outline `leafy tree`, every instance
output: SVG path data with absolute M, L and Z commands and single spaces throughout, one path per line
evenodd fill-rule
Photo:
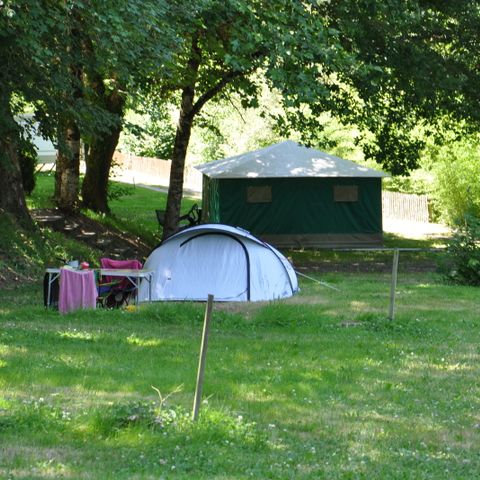
M 23 222 L 30 223 L 30 218 L 26 206 L 20 166 L 19 153 L 22 140 L 22 127 L 14 121 L 14 116 L 22 111 L 25 101 L 29 101 L 32 105 L 55 106 L 58 97 L 51 97 L 50 90 L 52 84 L 66 86 L 66 80 L 57 66 L 62 63 L 63 55 L 57 48 L 56 39 L 62 36 L 64 23 L 65 5 L 58 2 L 23 0 L 12 1 L 4 0 L 0 6 L 0 84 L 0 188 L 2 192 L 0 196 L 0 208 L 10 213 Z
M 467 214 L 480 218 L 480 184 L 478 180 L 480 176 L 480 143 L 477 137 L 453 142 L 437 150 L 434 154 L 432 160 L 432 168 L 435 175 L 434 187 L 434 196 L 437 208 L 441 211 L 444 220 L 453 225 L 461 221 Z
M 425 141 L 416 135 L 416 128 L 420 123 L 428 134 L 439 137 L 439 124 L 449 115 L 454 126 L 462 119 L 476 126 L 480 118 L 480 112 L 477 107 L 480 93 L 478 87 L 479 79 L 478 32 L 480 28 L 480 4 L 474 0 L 461 0 L 454 2 L 432 2 L 428 0 L 388 1 L 383 2 L 372 0 L 348 0 L 318 3 L 318 7 L 329 20 L 329 25 L 341 31 L 342 46 L 348 51 L 354 53 L 359 62 L 365 62 L 378 67 L 367 77 L 352 77 L 352 84 L 362 100 L 362 108 L 347 113 L 348 119 L 375 134 L 362 142 L 367 157 L 374 159 L 393 174 L 406 173 L 416 167 Z
M 55 196 L 57 205 L 65 211 L 73 211 L 78 207 L 80 135 L 90 143 L 90 153 L 87 159 L 87 177 L 83 190 L 85 203 L 100 211 L 107 211 L 106 201 L 108 172 L 120 129 L 127 87 L 134 88 L 131 79 L 138 77 L 145 72 L 144 63 L 150 68 L 159 68 L 159 62 L 165 62 L 165 43 L 172 40 L 162 28 L 163 2 L 132 0 L 121 3 L 110 1 L 60 2 L 24 0 L 6 1 L 0 5 L 0 58 L 2 65 L 0 76 L 0 91 L 2 110 L 0 114 L 0 136 L 2 144 L 1 178 L 6 182 L 0 205 L 20 217 L 28 218 L 21 181 L 19 155 L 22 128 L 13 121 L 14 115 L 22 110 L 23 102 L 28 100 L 35 111 L 43 134 L 58 141 L 59 152 L 56 175 Z
M 196 2 L 186 17 L 180 10 L 176 17 L 178 28 L 184 41 L 182 49 L 175 53 L 172 70 L 168 76 L 159 75 L 157 86 L 161 100 L 171 99 L 173 95 L 179 94 L 179 116 L 173 150 L 171 171 L 163 238 L 166 238 L 176 231 L 180 210 L 186 154 L 194 122 L 208 102 L 235 93 L 240 96 L 243 107 L 255 106 L 260 92 L 259 74 L 264 75 L 270 86 L 276 88 L 281 92 L 285 105 L 296 109 L 298 123 L 305 120 L 307 115 L 301 115 L 301 106 L 308 103 L 310 112 L 314 115 L 339 102 L 331 93 L 338 93 L 338 81 L 333 77 L 341 78 L 344 72 L 353 68 L 353 58 L 341 48 L 337 32 L 327 27 L 323 17 L 310 2 L 279 0 L 268 2 L 257 0 L 205 0 Z M 365 70 L 361 65 L 356 70 Z
M 134 111 L 127 112 L 124 123 L 125 123 L 120 142 L 121 147 L 138 156 L 162 159 L 167 159 L 171 158 L 173 142 L 175 134 L 175 127 L 169 111 L 166 105 L 162 105 L 152 108 L 151 103 L 147 101 L 134 106 Z
M 285 137 L 293 128 L 302 134 L 303 141 L 313 144 L 321 113 L 331 111 L 345 121 L 369 130 L 374 135 L 363 139 L 364 152 L 393 173 L 405 173 L 416 166 L 425 141 L 414 132 L 419 124 L 436 132 L 436 123 L 447 115 L 473 123 L 478 122 L 478 50 L 477 46 L 480 16 L 478 3 L 472 0 L 455 2 L 354 0 L 321 2 L 300 1 L 296 2 L 278 1 L 270 2 L 233 0 L 222 2 L 204 0 L 195 3 L 196 8 L 188 18 L 183 18 L 185 47 L 176 57 L 176 68 L 170 76 L 161 80 L 161 92 L 180 92 L 180 115 L 174 145 L 164 238 L 174 233 L 179 214 L 185 157 L 193 124 L 207 103 L 235 92 L 241 96 L 243 106 L 256 105 L 259 92 L 258 76 L 262 75 L 271 87 L 280 90 L 286 114 L 277 116 L 277 126 Z
M 121 3 L 113 1 L 100 2 L 95 11 L 96 20 L 101 26 L 100 32 L 95 22 L 93 29 L 87 25 L 86 33 L 88 40 L 85 53 L 91 60 L 92 69 L 88 74 L 89 100 L 111 114 L 113 120 L 110 126 L 91 135 L 88 141 L 89 151 L 86 160 L 86 173 L 82 187 L 83 205 L 99 212 L 108 212 L 108 180 L 113 156 L 123 125 L 127 95 L 133 96 L 133 103 L 139 102 L 135 98 L 147 82 L 152 69 L 166 68 L 170 49 L 175 48 L 175 38 L 166 21 L 167 4 L 163 1 L 153 0 L 129 0 Z
M 22 137 L 22 126 L 14 122 L 14 115 L 21 112 L 27 101 L 35 113 L 35 117 L 40 123 L 40 130 L 43 135 L 57 139 L 60 152 L 58 163 L 59 179 L 56 186 L 56 197 L 60 207 L 70 210 L 74 208 L 78 193 L 78 154 L 80 129 L 91 131 L 106 121 L 99 109 L 85 102 L 82 88 L 83 62 L 80 54 L 83 38 L 80 27 L 81 9 L 90 6 L 83 2 L 53 2 L 49 0 L 20 0 L 2 2 L 0 9 L 0 60 L 2 67 L 0 74 L 0 141 L 3 145 L 0 149 L 0 177 L 4 186 L 0 205 L 20 219 L 29 220 L 21 180 L 18 152 Z

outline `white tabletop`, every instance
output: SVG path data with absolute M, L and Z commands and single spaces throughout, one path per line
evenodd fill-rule
M 80 270 L 67 267 L 68 269 L 79 272 L 87 272 L 92 270 L 99 271 L 102 276 L 128 277 L 145 278 L 152 276 L 154 272 L 153 270 L 137 269 L 88 269 Z M 61 268 L 46 268 L 45 271 L 47 273 L 56 274 L 60 273 Z

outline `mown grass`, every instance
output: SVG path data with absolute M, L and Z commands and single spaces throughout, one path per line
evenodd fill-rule
M 274 478 L 279 479 L 399 479 L 476 478 L 480 469 L 479 290 L 472 287 L 446 286 L 437 274 L 404 268 L 407 262 L 430 260 L 422 253 L 401 254 L 396 316 L 394 321 L 387 320 L 390 285 L 390 273 L 380 273 L 374 265 L 391 261 L 391 253 L 321 252 L 288 252 L 296 262 L 372 262 L 372 273 L 308 273 L 336 287 L 339 292 L 302 278 L 300 294 L 288 300 L 261 304 L 215 304 L 205 378 L 204 399 L 198 424 L 190 421 L 204 308 L 202 303 L 156 303 L 129 310 L 81 311 L 66 315 L 43 309 L 39 282 L 0 292 L 0 478 L 144 479 L 157 478 L 204 479 Z M 156 235 L 155 208 L 161 208 L 162 194 L 136 188 L 133 194 L 112 203 L 112 211 L 126 229 L 138 220 L 148 234 Z M 34 258 L 43 237 L 35 237 L 33 246 L 17 237 L 5 226 L 5 239 L 18 256 Z M 31 198 L 32 206 L 46 207 L 52 179 L 40 179 L 39 191 Z M 54 251 L 54 237 L 46 243 L 44 256 Z M 58 249 L 78 248 L 58 240 Z
M 387 321 L 389 275 L 376 274 L 329 274 L 326 278 L 342 291 L 336 292 L 306 280 L 301 282 L 302 294 L 287 301 L 245 305 L 219 304 L 215 305 L 200 423 L 194 424 L 188 419 L 193 397 L 204 305 L 188 303 L 143 305 L 136 310 L 80 312 L 62 316 L 40 307 L 40 291 L 31 289 L 2 292 L 0 299 L 1 382 L 0 429 L 2 454 L 0 475 L 21 478 L 65 477 L 70 478 L 425 478 L 474 478 L 480 467 L 479 346 L 478 288 L 442 286 L 434 274 L 403 275 L 399 284 L 396 321 Z M 173 393 L 163 404 L 153 385 L 163 397 Z

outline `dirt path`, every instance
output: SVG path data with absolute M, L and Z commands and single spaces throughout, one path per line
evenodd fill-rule
M 111 258 L 117 258 L 121 259 L 130 258 L 134 258 L 142 260 L 150 253 L 151 247 L 144 242 L 139 237 L 135 237 L 110 226 L 108 226 L 91 219 L 80 213 L 73 216 L 66 216 L 56 209 L 37 209 L 30 212 L 32 216 L 42 228 L 48 227 L 65 235 L 68 237 L 85 243 L 92 248 L 100 250 L 102 254 Z

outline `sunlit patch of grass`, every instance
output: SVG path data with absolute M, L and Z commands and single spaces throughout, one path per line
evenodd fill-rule
M 134 334 L 133 334 L 126 338 L 127 343 L 133 345 L 141 347 L 159 347 L 162 343 L 163 342 L 159 339 L 149 338 L 140 338 Z
M 91 341 L 95 340 L 95 335 L 92 334 L 92 332 L 78 331 L 76 329 L 65 331 L 59 331 L 58 333 L 61 338 L 70 339 L 78 339 L 87 341 Z

